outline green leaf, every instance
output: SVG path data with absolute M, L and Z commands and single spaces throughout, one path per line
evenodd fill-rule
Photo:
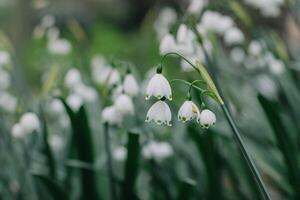
M 43 175 L 37 174 L 32 174 L 33 178 L 34 177 L 38 191 L 39 199 L 45 199 L 62 200 L 66 200 L 68 199 L 68 195 L 64 191 L 57 183 L 47 177 Z M 44 188 L 47 192 L 45 193 L 43 192 Z
M 196 185 L 196 181 L 195 181 L 191 179 L 186 179 L 181 182 L 178 192 L 177 199 L 177 200 L 181 200 L 185 199 L 186 200 L 193 199 L 193 195 Z
M 291 185 L 294 190 L 294 194 L 292 195 L 295 199 L 299 199 L 300 198 L 300 194 L 299 187 L 300 189 L 299 180 L 299 175 L 300 169 L 297 162 L 297 158 L 295 157 L 296 153 L 296 148 L 294 144 L 290 139 L 289 133 L 286 129 L 279 115 L 280 112 L 278 108 L 279 106 L 267 99 L 261 95 L 258 95 L 258 99 L 262 107 L 271 126 L 275 137 L 277 140 L 278 146 L 282 153 L 284 157 L 287 169 L 287 175 Z
M 124 199 L 137 199 L 134 190 L 134 188 L 138 173 L 139 165 L 140 150 L 141 148 L 139 142 L 139 134 L 129 132 L 127 135 L 128 135 L 127 151 L 127 159 L 125 165 L 125 173 L 123 187 L 123 195 L 122 195 Z

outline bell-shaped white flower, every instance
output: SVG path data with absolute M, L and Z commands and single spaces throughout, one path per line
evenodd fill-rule
M 160 99 L 164 97 L 170 100 L 172 100 L 172 94 L 171 87 L 167 79 L 160 73 L 156 73 L 151 79 L 148 84 L 146 89 L 146 93 L 145 97 L 147 101 L 152 95 L 159 99 Z
M 53 134 L 49 136 L 48 141 L 51 148 L 55 151 L 59 151 L 63 148 L 64 144 L 63 138 L 60 136 L 56 134 Z
M 225 33 L 224 36 L 224 40 L 227 45 L 230 45 L 239 44 L 243 43 L 245 38 L 243 32 L 239 29 L 235 27 L 233 27 L 229 28 Z
M 19 138 L 23 138 L 26 134 L 22 126 L 18 123 L 16 125 L 15 123 L 11 130 L 11 133 L 13 137 L 17 139 Z
M 147 113 L 146 118 L 146 122 L 149 122 L 153 120 L 155 122 L 159 125 L 165 124 L 169 126 L 171 126 L 170 122 L 172 117 L 170 108 L 169 108 L 168 104 L 163 101 L 159 101 L 157 102 L 151 106 Z
M 200 115 L 200 111 L 195 103 L 190 100 L 186 100 L 180 108 L 178 112 L 178 120 L 183 122 L 189 121 L 193 119 L 197 118 L 197 120 L 199 119 Z
M 205 0 L 191 0 L 191 2 L 188 7 L 187 9 L 188 13 L 195 14 L 201 15 L 200 14 L 203 8 L 207 3 L 207 1 Z
M 173 154 L 173 150 L 170 144 L 169 144 L 165 142 L 157 142 L 151 141 L 144 146 L 142 150 L 142 155 L 147 159 L 156 159 L 157 161 L 161 161 L 169 157 Z
M 92 77 L 94 81 L 98 84 L 102 85 L 106 85 L 111 86 L 117 83 L 120 79 L 120 75 L 118 71 L 118 70 L 112 68 L 111 66 L 107 65 L 96 65 L 92 66 Z
M 34 131 L 38 130 L 40 127 L 40 122 L 37 115 L 36 114 L 31 112 L 26 112 L 28 113 L 23 114 L 21 118 L 20 119 L 20 124 L 25 132 L 26 133 L 32 133 Z
M 54 99 L 52 100 L 50 101 L 52 102 L 49 102 L 48 108 L 51 113 L 56 114 L 60 114 L 64 111 L 64 107 L 63 103 L 59 100 L 58 99 Z
M 0 90 L 4 90 L 8 88 L 9 86 L 10 88 L 11 83 L 11 79 L 10 75 L 7 71 L 0 69 Z
M 52 27 L 55 23 L 55 17 L 52 15 L 46 15 L 42 18 L 41 22 L 41 26 L 45 28 L 47 28 Z
M 115 106 L 109 106 L 104 108 L 101 115 L 104 122 L 108 123 L 110 125 L 120 125 L 122 123 L 123 119 L 123 117 L 121 113 L 117 110 Z
M 0 51 L 0 66 L 8 64 L 11 60 L 10 54 L 6 51 Z
M 160 54 L 162 55 L 175 51 L 176 47 L 176 43 L 174 38 L 173 35 L 172 35 L 168 33 L 168 34 L 165 35 L 162 39 L 160 43 L 160 48 L 159 46 Z
M 125 93 L 131 96 L 136 96 L 138 94 L 139 90 L 139 86 L 136 80 L 133 75 L 129 73 L 129 74 L 126 75 L 124 79 L 123 85 L 123 89 Z
M 66 101 L 68 105 L 72 108 L 73 111 L 78 111 L 81 106 L 82 106 L 83 102 L 83 100 L 81 96 L 75 93 L 72 94 L 71 94 L 67 97 Z
M 66 39 L 58 38 L 54 40 L 50 40 L 48 44 L 48 51 L 53 54 L 62 55 L 64 55 L 69 54 L 72 49 L 71 43 Z
M 240 63 L 244 61 L 245 57 L 245 52 L 242 48 L 238 47 L 236 47 L 232 49 L 230 53 L 230 56 L 233 61 L 237 63 Z
M 200 115 L 200 125 L 204 128 L 208 128 L 216 123 L 216 118 L 215 114 L 211 111 L 207 109 L 206 109 L 202 111 Z
M 134 105 L 131 98 L 127 95 L 126 94 L 123 94 L 119 95 L 116 99 L 114 103 L 116 109 L 123 115 L 130 114 L 134 114 Z
M 80 96 L 81 96 L 84 101 L 87 102 L 94 102 L 97 98 L 98 94 L 97 96 L 97 91 L 93 88 L 85 85 L 81 83 L 80 84 L 79 83 L 75 89 L 74 87 L 74 92 Z
M 124 161 L 126 159 L 127 155 L 127 149 L 125 147 L 121 146 L 117 147 L 115 150 L 114 148 L 113 155 L 114 159 L 117 161 Z
M 82 81 L 80 71 L 78 69 L 72 68 L 66 73 L 64 80 L 64 83 L 66 87 L 70 89 L 74 88 L 80 84 L 81 84 Z
M 7 112 L 11 113 L 15 111 L 17 106 L 17 101 L 16 97 L 12 96 L 12 95 L 5 91 L 1 91 L 3 92 L 0 92 L 0 105 L 1 109 L 2 109 Z

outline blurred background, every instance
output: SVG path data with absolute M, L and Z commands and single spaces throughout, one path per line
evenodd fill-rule
M 0 0 L 0 199 L 206 199 L 263 199 L 247 166 L 232 136 L 232 132 L 218 103 L 208 96 L 203 99 L 197 92 L 192 92 L 193 99 L 200 108 L 204 105 L 215 113 L 217 119 L 216 124 L 208 129 L 202 129 L 196 121 L 183 123 L 177 121 L 177 112 L 186 97 L 188 86 L 172 81 L 173 101 L 168 102 L 172 112 L 172 127 L 159 126 L 154 123 L 145 123 L 146 113 L 155 100 L 144 101 L 145 89 L 163 55 L 171 51 L 179 53 L 195 64 L 196 60 L 200 61 L 213 76 L 241 132 L 246 145 L 260 172 L 272 199 L 300 199 L 300 76 L 300 1 L 295 0 L 64 0 Z M 170 80 L 180 78 L 191 82 L 200 78 L 181 58 L 171 56 L 165 59 L 163 74 Z M 117 99 L 126 87 L 125 80 L 129 72 L 134 78 L 129 87 L 129 95 L 134 111 L 128 115 L 118 113 Z M 129 106 L 123 100 L 119 107 Z M 196 37 L 197 33 L 201 34 L 201 41 Z

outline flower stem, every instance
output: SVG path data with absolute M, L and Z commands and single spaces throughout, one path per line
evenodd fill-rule
M 107 163 L 109 179 L 110 191 L 110 196 L 112 200 L 116 200 L 117 198 L 116 190 L 114 180 L 113 170 L 112 165 L 112 158 L 110 142 L 109 135 L 109 127 L 108 123 L 104 123 L 104 130 L 105 148 L 107 156 Z
M 234 137 L 241 151 L 242 155 L 246 162 L 251 172 L 254 177 L 255 181 L 257 184 L 261 193 L 262 194 L 264 199 L 269 200 L 271 200 L 271 198 L 268 193 L 266 189 L 266 187 L 263 181 L 261 176 L 258 171 L 253 160 L 249 154 L 243 141 L 235 123 L 226 105 L 224 104 L 225 105 L 221 105 L 221 106 L 229 124 L 234 134 Z

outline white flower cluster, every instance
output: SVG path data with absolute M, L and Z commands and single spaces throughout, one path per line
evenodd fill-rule
M 120 146 L 116 148 L 115 148 L 113 152 L 113 157 L 116 161 L 120 161 L 120 162 L 124 161 L 127 157 L 127 150 L 124 146 Z
M 165 142 L 159 142 L 151 141 L 145 145 L 142 150 L 142 155 L 147 159 L 154 159 L 157 161 L 161 161 L 173 155 L 173 149 L 171 145 Z
M 177 15 L 176 11 L 173 8 L 167 7 L 161 10 L 154 24 L 154 28 L 157 34 L 159 39 L 161 38 L 168 33 L 171 27 L 175 24 L 177 19 Z
M 55 151 L 59 151 L 63 148 L 64 142 L 62 138 L 62 137 L 57 134 L 51 134 L 48 139 L 49 144 L 51 148 Z
M 33 37 L 37 39 L 38 39 L 42 38 L 45 34 L 47 36 L 48 44 L 48 50 L 51 54 L 60 55 L 66 55 L 70 53 L 72 49 L 72 47 L 71 42 L 64 38 L 60 38 L 60 33 L 59 29 L 55 26 L 55 20 L 54 16 L 50 15 L 45 15 L 42 19 L 40 23 L 36 27 L 33 32 Z
M 135 110 L 134 105 L 132 98 L 138 95 L 139 91 L 139 86 L 137 81 L 130 71 L 127 72 L 121 84 L 120 74 L 118 70 L 114 68 L 107 64 L 104 58 L 100 56 L 98 56 L 92 59 L 92 70 L 93 80 L 97 83 L 103 86 L 110 88 L 114 87 L 112 94 L 113 105 L 108 106 L 103 109 L 102 113 L 102 117 L 103 121 L 111 125 L 119 125 L 123 122 L 123 118 L 127 115 L 133 115 Z
M 75 111 L 77 111 L 81 106 L 84 102 L 94 102 L 97 98 L 97 93 L 95 89 L 91 87 L 84 84 L 81 77 L 80 71 L 74 68 L 71 68 L 66 74 L 64 80 L 65 87 L 69 89 L 70 93 L 66 100 L 69 106 Z
M 31 112 L 27 112 L 22 115 L 18 123 L 17 123 L 12 127 L 11 132 L 11 133 L 14 138 L 23 138 L 29 134 L 40 129 L 40 122 L 37 115 L 36 114 Z
M 172 93 L 170 85 L 166 78 L 162 75 L 159 70 L 152 78 L 149 82 L 146 91 L 145 99 L 147 100 L 152 96 L 156 97 L 159 100 L 151 106 L 146 115 L 146 122 L 154 121 L 159 125 L 165 124 L 171 126 L 170 122 L 172 117 L 171 111 L 168 105 L 165 101 L 167 99 L 172 100 Z M 189 99 L 183 103 L 178 112 L 178 120 L 182 122 L 189 121 L 196 118 L 198 123 L 200 123 L 203 128 L 208 128 L 216 122 L 216 117 L 214 113 L 206 109 L 201 112 L 194 102 Z
M 263 16 L 268 17 L 278 17 L 281 13 L 281 6 L 283 6 L 284 2 L 284 0 L 244 0 L 247 4 L 253 7 L 258 9 Z
M 15 112 L 17 105 L 17 99 L 8 91 L 11 85 L 11 77 L 9 72 L 7 68 L 11 62 L 11 58 L 9 53 L 6 51 L 0 51 L 0 109 L 6 112 L 12 113 Z
M 191 0 L 189 5 L 187 9 L 187 12 L 191 14 L 198 15 L 200 15 L 204 7 L 209 2 L 206 0 Z

